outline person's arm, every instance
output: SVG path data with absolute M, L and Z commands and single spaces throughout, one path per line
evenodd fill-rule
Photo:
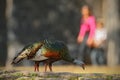
M 95 19 L 96 18 L 92 17 L 90 19 L 89 17 L 88 23 L 90 30 L 87 42 L 88 45 L 91 45 L 93 41 L 94 35 L 95 35 L 96 25 Z
M 86 26 L 84 25 L 80 25 L 80 31 L 77 39 L 78 43 L 81 43 L 83 41 L 86 31 Z

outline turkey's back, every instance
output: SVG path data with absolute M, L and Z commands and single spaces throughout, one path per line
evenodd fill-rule
M 54 42 L 50 41 L 46 41 L 44 45 L 41 47 L 41 51 L 42 55 L 44 55 L 46 57 L 58 59 L 62 58 L 64 55 L 68 54 L 68 49 L 66 45 L 65 46 L 64 42 L 60 41 L 52 41 Z

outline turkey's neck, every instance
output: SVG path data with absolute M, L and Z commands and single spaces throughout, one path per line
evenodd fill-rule
M 74 59 L 70 57 L 68 58 L 66 58 L 63 60 L 73 63 L 75 59 Z

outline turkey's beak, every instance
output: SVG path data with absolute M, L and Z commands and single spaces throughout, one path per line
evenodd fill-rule
M 84 71 L 85 69 L 85 64 L 81 64 L 83 65 L 81 66 Z

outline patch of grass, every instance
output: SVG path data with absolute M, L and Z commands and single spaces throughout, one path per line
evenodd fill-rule
M 106 78 L 108 80 L 113 80 L 113 76 L 111 75 L 107 75 Z
M 24 78 L 19 78 L 21 79 L 16 79 L 19 80 L 28 80 Z
M 75 77 L 73 76 L 68 79 L 69 80 L 79 80 L 79 77 Z
M 36 73 L 29 73 L 28 76 L 33 77 L 37 77 L 39 75 Z
M 5 78 L 0 78 L 0 80 L 3 80 Z
M 14 73 L 16 74 L 12 74 L 12 76 L 19 77 L 24 76 L 23 73 Z
M 61 76 L 51 75 L 47 75 L 49 76 L 45 76 L 44 78 L 59 78 Z
M 84 77 L 80 76 L 79 76 L 77 80 L 84 80 Z
M 15 80 L 28 80 L 28 78 L 22 77 L 19 78 Z
M 33 77 L 28 80 L 35 80 L 35 77 Z

